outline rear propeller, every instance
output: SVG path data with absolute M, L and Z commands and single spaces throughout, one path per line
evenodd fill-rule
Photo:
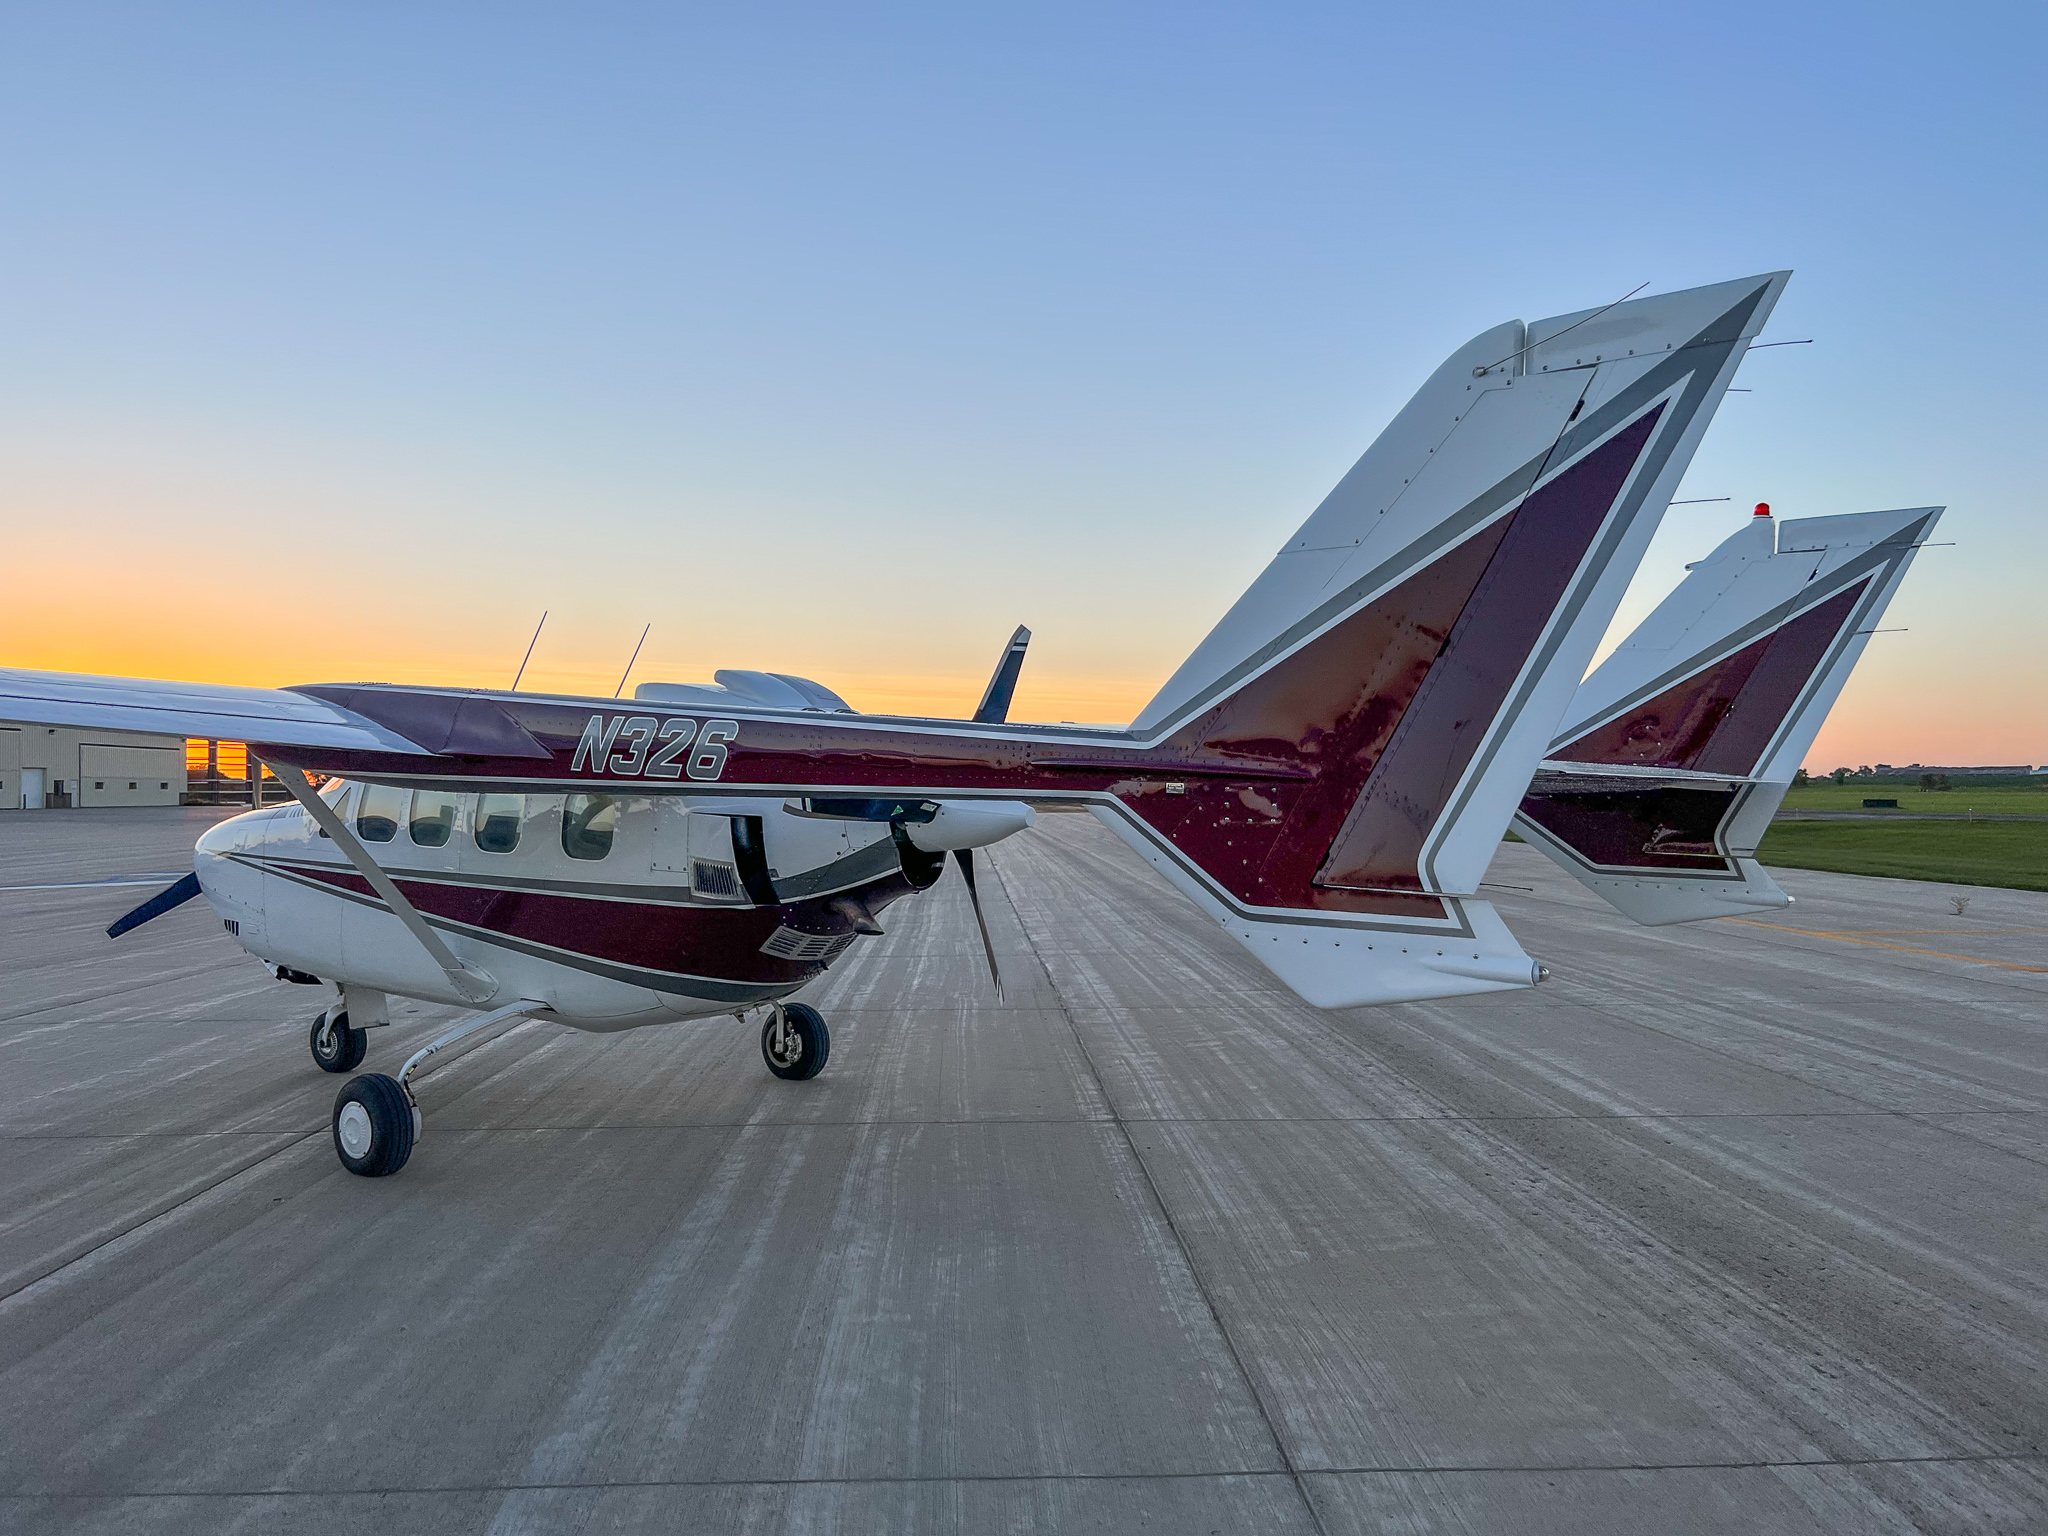
M 972 850 L 962 848 L 953 851 L 966 884 L 998 1000 L 1004 1001 L 1004 993 L 999 969 L 989 932 L 978 896 Z
M 1007 644 L 982 699 L 971 719 L 982 723 L 1000 723 L 1006 720 L 1031 635 L 1030 630 L 1020 624 Z M 954 849 L 954 854 L 966 883 L 998 1000 L 1002 1001 L 1004 997 L 1000 973 L 978 894 L 975 878 L 972 849 Z

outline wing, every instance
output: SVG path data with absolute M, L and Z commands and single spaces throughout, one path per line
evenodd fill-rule
M 23 722 L 384 753 L 421 754 L 429 749 L 387 726 L 332 701 L 292 689 L 268 689 L 0 668 L 0 718 Z

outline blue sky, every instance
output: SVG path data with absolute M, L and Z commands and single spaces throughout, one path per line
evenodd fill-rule
M 1926 552 L 1821 744 L 1852 761 L 2048 758 L 2048 620 L 2043 620 L 2044 18 L 2040 6 L 1068 7 L 802 7 L 15 7 L 0 64 L 0 500 L 15 549 L 0 588 L 0 657 L 9 663 L 287 683 L 335 676 L 504 683 L 541 608 L 554 611 L 529 680 L 608 692 L 643 622 L 655 623 L 636 678 L 698 678 L 725 664 L 809 672 L 866 705 L 966 710 L 1015 622 L 1037 631 L 1019 713 L 1103 720 L 1137 708 L 1442 357 L 1484 326 L 1785 266 L 1796 274 L 1767 338 L 1816 340 L 1751 356 L 1682 493 L 1732 501 L 1673 510 L 1624 616 L 1639 615 L 1759 498 L 1791 516 L 1946 501 L 1951 548 Z

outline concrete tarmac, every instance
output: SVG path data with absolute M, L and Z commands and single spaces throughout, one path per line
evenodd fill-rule
M 812 991 L 833 1029 L 831 1066 L 806 1085 L 769 1077 L 753 1031 L 717 1022 L 598 1037 L 525 1021 L 463 1043 L 422 1074 L 426 1135 L 402 1174 L 363 1181 L 338 1168 L 327 1122 L 337 1085 L 306 1052 L 317 992 L 272 981 L 196 902 L 114 943 L 100 931 L 149 887 L 65 883 L 180 870 L 212 811 L 0 815 L 0 1531 L 256 1531 L 2039 1532 L 2048 1520 L 2048 897 L 1795 871 L 1777 876 L 1800 900 L 1789 912 L 1655 931 L 1629 925 L 1521 845 L 1503 846 L 1489 894 L 1554 979 L 1532 993 L 1330 1014 L 1303 1005 L 1087 817 L 1052 817 L 985 856 L 984 890 L 1009 997 L 995 1002 L 958 878 L 900 905 Z M 406 1005 L 365 1064 L 388 1072 L 451 1013 Z

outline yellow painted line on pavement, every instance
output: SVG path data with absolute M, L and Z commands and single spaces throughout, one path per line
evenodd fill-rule
M 1857 930 L 1858 934 L 1879 937 L 1906 936 L 1957 936 L 1958 930 L 1949 928 L 1941 930 Z M 1982 934 L 2031 934 L 2048 935 L 2048 929 L 2034 928 L 2004 929 L 1991 929 L 1971 928 L 1959 936 L 1971 937 Z M 1830 931 L 1829 936 L 1840 936 Z
M 1889 943 L 1849 933 L 1809 930 L 1750 919 L 1730 918 L 1726 921 L 1807 936 L 1827 938 L 1850 943 L 2031 973 L 2048 974 L 2048 967 L 2030 966 Z M 2017 932 L 2032 932 L 2036 930 L 2011 930 Z

